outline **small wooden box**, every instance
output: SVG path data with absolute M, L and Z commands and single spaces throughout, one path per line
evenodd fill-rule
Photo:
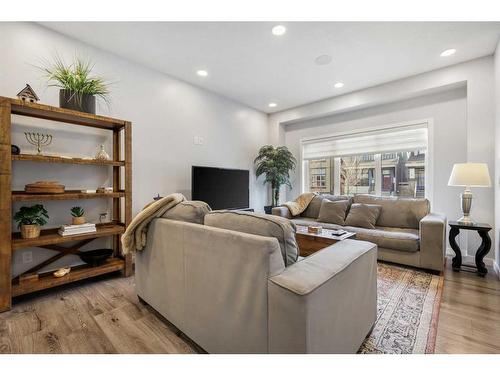
M 308 226 L 308 232 L 314 234 L 320 234 L 322 231 L 322 227 L 320 226 Z

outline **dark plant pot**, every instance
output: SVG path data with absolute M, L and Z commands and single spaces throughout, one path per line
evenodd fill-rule
M 269 205 L 271 206 L 264 206 L 265 215 L 266 214 L 272 214 L 272 208 L 277 206 Z
M 80 101 L 79 96 L 74 94 L 74 92 L 65 89 L 61 89 L 59 95 L 59 103 L 60 107 L 73 110 L 94 114 L 96 113 L 96 100 L 94 95 L 87 94 L 83 94 Z

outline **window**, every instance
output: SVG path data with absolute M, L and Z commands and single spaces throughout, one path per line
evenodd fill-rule
M 302 142 L 303 152 L 304 181 L 303 186 L 304 190 L 312 192 L 339 194 L 352 196 L 359 194 L 370 194 L 390 196 L 425 198 L 426 176 L 427 124 L 415 124 L 415 125 L 337 136 Z
M 368 194 L 373 194 L 375 190 L 375 163 L 373 154 L 365 154 L 357 156 L 347 156 L 340 158 L 340 194 L 345 195 Z
M 409 151 L 393 153 L 386 153 L 381 155 L 382 163 L 382 195 L 389 195 L 405 197 L 425 197 L 425 150 L 416 150 L 414 151 Z
M 326 193 L 333 192 L 332 188 L 333 184 L 331 182 L 331 162 L 330 158 L 324 158 L 322 159 L 317 159 L 309 160 L 308 165 L 309 184 L 308 185 L 307 190 L 311 192 Z

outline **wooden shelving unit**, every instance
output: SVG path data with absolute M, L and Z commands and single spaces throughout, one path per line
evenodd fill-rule
M 118 271 L 123 271 L 126 262 L 122 259 L 116 258 L 112 258 L 99 267 L 91 267 L 73 268 L 72 272 L 64 277 L 60 278 L 56 278 L 50 273 L 44 275 L 40 275 L 39 280 L 35 283 L 31 283 L 23 285 L 13 285 L 12 292 L 12 296 L 14 297 L 53 287 L 66 284 L 84 279 Z
M 128 276 L 132 273 L 132 259 L 130 255 L 124 257 L 120 256 L 121 250 L 120 235 L 124 233 L 132 218 L 132 174 L 131 123 L 128 121 L 74 111 L 46 105 L 27 103 L 16 99 L 0 97 L 0 308 L 0 312 L 10 309 L 13 297 L 112 272 L 121 271 L 123 275 Z M 63 125 L 72 125 L 92 127 L 111 131 L 113 142 L 113 156 L 111 161 L 99 161 L 87 159 L 25 154 L 11 155 L 11 115 L 19 115 L 59 122 Z M 12 203 L 19 201 L 33 201 L 99 199 L 109 198 L 113 200 L 112 224 L 98 225 L 95 233 L 63 237 L 57 233 L 57 228 L 42 230 L 40 237 L 33 239 L 22 239 L 18 232 L 12 234 Z M 69 190 L 62 194 L 30 194 L 23 191 L 12 191 L 11 180 L 13 165 L 19 162 L 58 163 L 73 164 L 76 169 L 80 165 L 87 165 L 112 167 L 113 179 L 113 193 L 85 193 Z M 18 284 L 18 279 L 12 280 L 11 272 L 12 252 L 23 248 L 37 247 L 55 250 L 61 252 L 48 261 L 76 252 L 80 244 L 86 244 L 94 239 L 107 236 L 113 236 L 114 256 L 105 263 L 97 267 L 81 266 L 74 268 L 71 273 L 61 278 L 52 277 L 52 273 L 40 274 L 38 280 L 24 284 Z M 62 247 L 62 243 L 78 242 L 71 247 Z M 121 201 L 124 200 L 123 211 Z M 46 260 L 41 266 L 48 264 Z
M 63 193 L 55 194 L 37 194 L 27 193 L 23 191 L 12 191 L 12 201 L 29 201 L 52 200 L 72 200 L 85 199 L 108 198 L 120 198 L 125 197 L 125 191 L 120 191 L 108 193 L 84 193 L 77 191 L 68 190 Z
M 27 154 L 21 154 L 19 155 L 12 155 L 11 158 L 14 161 L 28 161 L 37 162 L 56 163 L 71 164 L 92 165 L 115 166 L 119 167 L 121 166 L 125 166 L 125 161 L 116 161 L 112 160 L 108 161 L 104 161 L 89 159 L 75 158 L 71 158 L 52 156 L 37 155 Z
M 42 230 L 40 236 L 34 239 L 22 239 L 19 232 L 12 233 L 12 242 L 11 246 L 13 251 L 24 248 L 31 247 L 36 247 L 57 244 L 86 239 L 103 237 L 113 235 L 118 235 L 124 233 L 125 229 L 125 226 L 121 224 L 114 224 L 116 225 L 102 227 L 98 225 L 95 233 L 90 233 L 68 236 L 62 236 L 57 233 L 58 228 Z

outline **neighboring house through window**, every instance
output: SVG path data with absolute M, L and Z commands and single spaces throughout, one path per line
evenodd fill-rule
M 312 192 L 338 194 L 353 196 L 359 194 L 372 194 L 388 196 L 413 197 L 421 198 L 426 196 L 426 173 L 428 142 L 428 123 L 419 123 L 409 125 L 384 128 L 330 136 L 321 138 L 302 141 L 303 181 L 303 190 Z

